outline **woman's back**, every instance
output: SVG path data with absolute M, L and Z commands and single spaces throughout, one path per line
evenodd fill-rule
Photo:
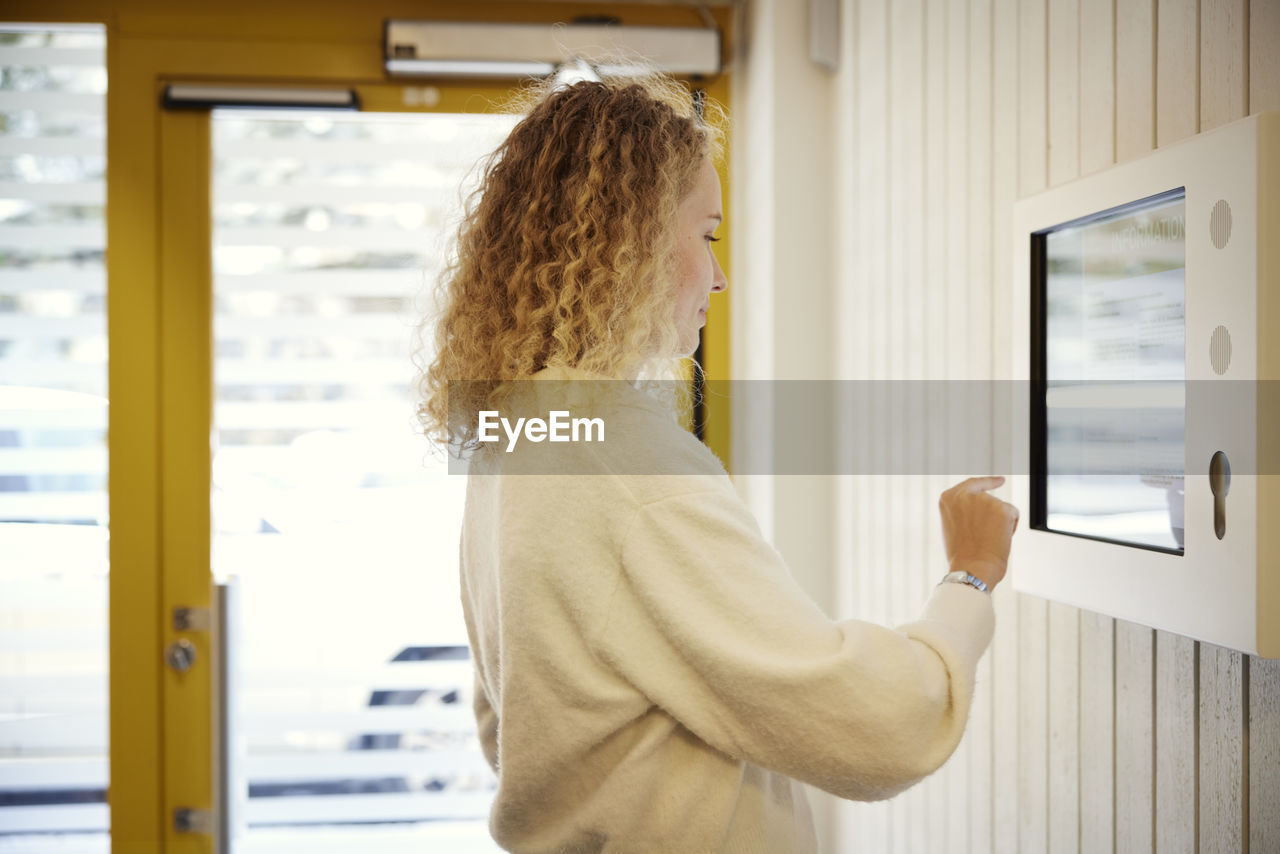
M 488 449 L 471 467 L 462 548 L 463 601 L 477 666 L 477 713 L 487 754 L 500 774 L 491 825 L 496 840 L 513 851 L 812 851 L 816 845 L 802 786 L 709 747 L 626 678 L 625 671 L 664 668 L 665 651 L 655 648 L 655 626 L 637 626 L 635 595 L 622 563 L 629 535 L 644 507 L 688 501 L 737 502 L 721 465 L 652 398 L 640 391 L 620 392 L 616 383 L 581 376 L 545 385 L 556 399 L 586 396 L 611 403 L 590 410 L 604 422 L 604 442 L 566 446 L 519 444 L 508 454 L 504 443 Z M 667 586 L 657 575 L 681 564 L 677 555 L 650 564 L 650 584 Z M 568 382 L 593 391 L 572 396 Z M 679 686 L 684 677 L 678 670 L 666 676 Z M 541 411 L 554 409 L 543 397 Z
M 519 852 L 579 850 L 798 852 L 817 850 L 801 780 L 850 798 L 886 798 L 932 771 L 950 755 L 963 731 L 977 661 L 994 627 L 989 596 L 950 584 L 936 591 L 923 620 L 895 631 L 857 621 L 831 622 L 802 591 L 775 550 L 767 544 L 715 458 L 644 392 L 570 394 L 600 383 L 582 377 L 538 387 L 605 402 L 589 411 L 607 425 L 604 444 L 537 445 L 486 449 L 470 474 L 462 548 L 463 601 L 478 669 L 477 714 L 500 784 L 490 825 L 497 841 Z

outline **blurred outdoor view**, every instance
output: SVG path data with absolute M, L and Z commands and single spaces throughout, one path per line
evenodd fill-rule
M 106 365 L 104 180 L 105 176 L 105 35 L 101 26 L 24 29 L 0 24 L 0 851 L 40 851 L 57 840 L 27 834 L 58 830 L 87 847 L 66 850 L 106 851 L 107 635 Z
M 459 604 L 457 555 L 465 479 L 450 474 L 414 426 L 412 346 L 476 166 L 514 124 L 510 116 L 216 111 L 213 119 L 215 318 L 214 570 L 221 579 L 234 577 L 239 601 L 237 740 L 232 758 L 245 799 L 232 812 L 240 831 L 235 851 L 350 850 L 352 832 L 371 848 L 421 850 L 424 836 L 450 839 L 447 851 L 492 850 L 486 819 L 495 781 L 478 748 L 470 704 L 472 680 Z

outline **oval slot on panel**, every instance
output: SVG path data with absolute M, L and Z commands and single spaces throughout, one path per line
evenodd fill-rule
M 1212 455 L 1209 467 L 1209 486 L 1214 499 L 1213 511 L 1214 517 L 1214 531 L 1219 540 L 1224 538 L 1226 529 L 1225 512 L 1226 497 L 1229 491 L 1231 475 L 1229 462 L 1227 456 L 1221 451 L 1217 451 Z

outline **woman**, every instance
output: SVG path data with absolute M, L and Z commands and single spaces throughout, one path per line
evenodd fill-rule
M 472 454 L 461 553 L 462 597 L 476 668 L 475 711 L 484 752 L 499 777 L 489 828 L 502 847 L 519 852 L 808 852 L 817 846 L 802 781 L 849 799 L 887 798 L 940 767 L 962 737 L 978 661 L 992 635 L 994 614 L 987 592 L 1004 577 L 1014 510 L 986 493 L 999 478 L 970 480 L 944 493 L 941 503 L 949 563 L 962 583 L 939 584 L 917 621 L 893 630 L 857 621 L 831 621 L 806 597 L 760 532 L 713 454 L 678 425 L 670 400 L 645 384 L 694 350 L 712 295 L 727 285 L 710 247 L 723 214 L 714 161 L 720 135 L 680 87 L 660 77 L 580 84 L 546 92 L 492 158 L 459 236 L 457 262 L 446 279 L 446 307 L 437 332 L 437 356 L 424 379 L 423 421 L 432 435 Z M 545 413 L 555 406 L 584 408 L 604 423 L 608 442 L 486 444 L 479 412 Z

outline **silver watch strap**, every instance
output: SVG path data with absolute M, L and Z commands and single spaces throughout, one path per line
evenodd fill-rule
M 984 593 L 989 593 L 988 587 L 982 580 L 971 574 L 961 571 L 955 571 L 947 574 L 939 583 L 956 583 L 968 585 Z

